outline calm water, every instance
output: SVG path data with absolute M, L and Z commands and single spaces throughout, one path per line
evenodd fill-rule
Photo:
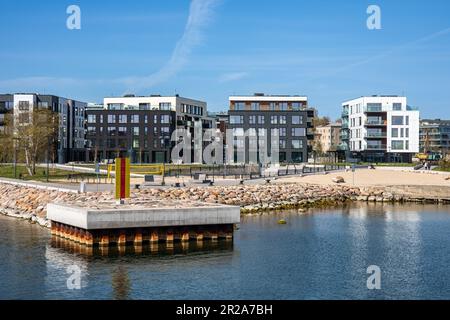
M 350 299 L 450 299 L 450 209 L 444 206 L 406 206 L 375 205 L 319 211 L 301 216 L 294 213 L 259 217 L 248 217 L 244 219 L 232 245 L 221 243 L 215 246 L 193 247 L 176 246 L 165 251 L 146 247 L 143 252 L 134 252 L 131 247 L 125 252 L 97 252 L 91 255 L 81 252 L 75 247 L 52 242 L 47 231 L 26 222 L 0 217 L 0 298 L 5 299 Z M 382 272 L 382 290 L 369 292 L 366 285 L 368 265 L 378 265 Z M 67 266 L 76 265 L 81 269 L 81 290 L 68 290 L 66 283 L 68 277 Z M 277 225 L 280 216 L 288 221 L 288 225 Z

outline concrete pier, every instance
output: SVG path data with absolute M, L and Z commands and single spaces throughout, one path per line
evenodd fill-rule
M 52 203 L 47 206 L 47 217 L 51 222 L 51 232 L 54 236 L 63 238 L 82 245 L 103 247 L 132 245 L 137 246 L 150 243 L 154 244 L 210 240 L 215 241 L 222 239 L 233 240 L 234 225 L 240 222 L 240 207 L 190 202 L 166 201 L 162 202 L 156 201 L 140 202 L 131 200 L 128 204 L 120 205 L 111 202 L 97 203 L 91 206 L 84 203 Z

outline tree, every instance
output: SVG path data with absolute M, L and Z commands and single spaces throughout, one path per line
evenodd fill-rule
M 16 146 L 24 159 L 28 173 L 32 177 L 36 172 L 36 163 L 41 159 L 46 158 L 54 147 L 55 140 L 58 130 L 58 115 L 50 110 L 44 109 L 32 108 L 32 111 L 18 112 L 14 117 L 14 127 L 12 131 L 13 138 L 17 144 Z
M 331 122 L 330 118 L 326 116 L 322 117 L 316 117 L 313 119 L 314 127 L 323 126 L 329 125 Z
M 12 124 L 12 117 L 11 113 L 6 113 L 4 119 L 4 124 L 0 131 L 0 162 L 3 163 L 12 162 L 13 160 L 14 148 L 12 136 L 11 131 L 12 127 L 11 122 Z

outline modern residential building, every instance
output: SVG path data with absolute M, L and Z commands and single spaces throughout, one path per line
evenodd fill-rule
M 315 115 L 315 110 L 308 107 L 308 101 L 306 96 L 276 96 L 260 94 L 255 94 L 252 96 L 231 96 L 229 99 L 230 104 L 229 111 L 229 128 L 233 130 L 235 139 L 232 142 L 227 140 L 228 148 L 234 147 L 234 161 L 238 163 L 237 151 L 237 147 L 245 147 L 245 163 L 251 162 L 249 151 L 253 149 L 258 155 L 256 162 L 261 163 L 259 156 L 261 152 L 260 138 L 275 136 L 274 135 L 275 130 L 279 139 L 279 163 L 299 163 L 308 161 L 308 153 L 311 149 L 312 142 L 314 138 L 313 125 L 313 119 Z M 267 148 L 269 157 L 273 141 L 267 138 Z M 258 144 L 250 145 L 249 137 L 257 137 Z M 239 145 L 245 143 L 245 146 Z M 245 136 L 244 140 L 240 139 Z
M 26 115 L 35 108 L 44 108 L 52 111 L 59 115 L 59 127 L 55 142 L 56 150 L 53 150 L 55 155 L 55 161 L 59 163 L 64 163 L 72 161 L 84 161 L 85 135 L 84 126 L 86 103 L 53 95 L 44 95 L 33 93 L 18 93 L 16 94 L 4 94 L 0 95 L 0 127 L 4 122 L 4 114 L 11 111 L 14 115 L 14 119 L 19 118 L 21 114 Z
M 407 98 L 398 96 L 366 96 L 344 102 L 342 105 L 342 130 L 341 137 L 343 141 L 342 147 L 347 151 L 348 158 L 355 158 L 369 162 L 410 162 L 415 154 L 419 152 L 419 111 L 407 105 Z
M 119 156 L 130 156 L 133 163 L 162 163 L 171 161 L 171 151 L 175 144 L 171 139 L 175 129 L 185 129 L 194 137 L 194 128 L 200 125 L 202 130 L 215 128 L 215 119 L 207 115 L 207 103 L 200 101 L 181 97 L 177 95 L 167 97 L 156 95 L 142 97 L 142 96 L 127 95 L 123 97 L 105 98 L 103 105 L 92 105 L 87 110 L 87 133 L 88 147 L 85 161 L 97 161 L 113 159 Z
M 425 119 L 420 121 L 420 152 L 424 153 L 431 152 L 441 153 L 439 154 L 445 155 L 450 153 L 450 120 L 433 119 Z
M 341 143 L 341 129 L 342 125 L 339 123 L 332 123 L 322 126 L 317 126 L 315 129 L 315 135 L 316 145 L 320 145 L 321 149 L 323 153 L 333 152 L 337 151 L 337 150 Z

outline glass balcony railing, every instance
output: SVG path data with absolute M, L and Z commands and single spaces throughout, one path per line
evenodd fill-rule
M 340 128 L 344 129 L 348 129 L 349 128 L 349 124 L 345 122 L 343 124 L 342 122 L 342 127 Z
M 374 145 L 367 145 L 367 149 L 370 150 L 385 150 L 387 149 L 387 145 L 385 144 L 378 144 Z
M 343 110 L 342 113 L 342 117 L 348 117 L 349 115 L 349 111 L 347 110 Z
M 387 137 L 387 133 L 385 132 L 370 132 L 366 133 L 365 137 L 368 138 L 385 138 Z
M 387 125 L 387 121 L 382 119 L 372 119 L 374 120 L 368 119 L 365 123 L 366 126 L 370 126 L 373 125 L 371 126 Z
M 366 113 L 377 112 L 383 112 L 383 110 L 381 106 L 368 106 L 364 108 L 364 109 Z

